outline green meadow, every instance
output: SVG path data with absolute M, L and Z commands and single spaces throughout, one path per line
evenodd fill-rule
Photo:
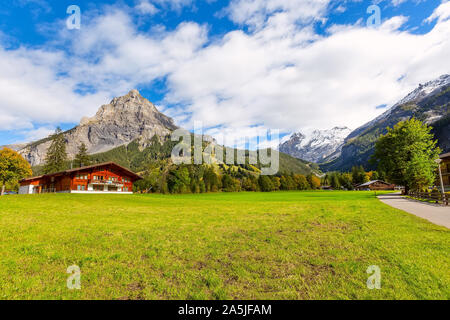
M 18 196 L 0 197 L 0 299 L 450 299 L 450 231 L 409 214 L 389 207 L 378 201 L 373 192 L 277 192 L 273 193 L 229 193 L 182 195 L 78 195 L 63 194 Z M 72 264 L 81 268 L 81 290 L 68 290 L 66 283 L 69 275 L 66 271 Z M 370 275 L 366 271 L 373 264 L 381 269 L 381 289 L 368 290 L 366 283 Z

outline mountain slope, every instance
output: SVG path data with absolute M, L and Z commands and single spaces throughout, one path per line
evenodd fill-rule
M 91 155 L 90 158 L 93 163 L 99 163 L 112 161 L 128 168 L 135 172 L 144 174 L 153 163 L 157 163 L 163 161 L 167 165 L 171 165 L 171 153 L 174 147 L 178 142 L 171 141 L 169 136 L 161 137 L 154 135 L 151 139 L 146 142 L 144 148 L 141 137 L 126 145 L 122 145 L 107 151 Z M 290 173 L 307 175 L 311 173 L 319 173 L 319 168 L 317 164 L 312 163 L 292 157 L 281 152 L 279 154 L 279 173 Z M 235 166 L 254 173 L 258 173 L 261 167 L 260 163 L 254 165 L 244 164 Z M 42 175 L 43 165 L 33 166 L 33 175 Z M 218 170 L 221 171 L 228 165 L 220 165 Z M 70 168 L 70 160 L 66 165 Z
M 141 96 L 137 90 L 131 90 L 127 95 L 113 99 L 109 104 L 101 106 L 95 116 L 91 118 L 83 118 L 79 125 L 70 130 L 64 132 L 68 156 L 71 158 L 77 153 L 79 145 L 84 142 L 88 149 L 88 153 L 92 154 L 107 151 L 122 145 L 125 145 L 138 138 L 148 140 L 156 134 L 160 136 L 168 135 L 172 131 L 177 128 L 172 119 L 159 112 L 151 102 Z M 44 163 L 46 151 L 50 144 L 50 138 L 46 138 L 41 140 L 24 145 L 19 145 L 14 148 L 21 154 L 34 166 Z
M 321 169 L 325 171 L 338 170 L 350 170 L 352 166 L 359 165 L 363 165 L 367 169 L 375 169 L 370 165 L 369 160 L 374 151 L 374 146 L 380 135 L 387 133 L 387 127 L 392 127 L 399 122 L 414 117 L 435 127 L 434 132 L 440 147 L 445 151 L 449 151 L 450 141 L 450 134 L 448 117 L 450 116 L 450 75 L 444 75 L 437 79 L 421 85 L 392 107 L 380 116 L 352 132 L 346 139 L 340 156 L 336 159 L 327 159 L 327 163 L 321 164 Z
M 279 150 L 294 157 L 317 163 L 321 163 L 327 158 L 334 157 L 338 157 L 339 155 L 345 139 L 351 131 L 348 127 L 336 127 L 329 130 L 314 130 L 311 135 L 306 135 L 300 132 L 293 133 L 288 140 L 279 145 Z

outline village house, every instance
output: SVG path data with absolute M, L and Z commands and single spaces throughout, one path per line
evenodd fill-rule
M 441 170 L 444 186 L 446 191 L 450 191 L 450 151 L 449 153 L 443 154 L 440 157 L 441 161 L 442 159 L 441 166 Z
M 354 188 L 357 190 L 362 191 L 366 191 L 370 190 L 374 191 L 383 190 L 394 190 L 396 186 L 393 184 L 388 183 L 380 180 L 374 180 L 359 185 Z
M 140 176 L 125 168 L 112 162 L 107 162 L 64 171 L 20 180 L 19 194 L 62 193 L 103 193 L 126 194 L 132 194 L 133 187 L 133 183 L 138 180 L 142 179 Z

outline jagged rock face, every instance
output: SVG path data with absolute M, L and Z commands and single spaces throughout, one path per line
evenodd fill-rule
M 92 154 L 107 151 L 119 146 L 129 143 L 138 138 L 142 141 L 149 141 L 155 134 L 162 137 L 168 135 L 177 128 L 172 119 L 159 112 L 151 102 L 141 96 L 137 90 L 132 90 L 127 95 L 113 99 L 109 104 L 101 106 L 95 116 L 91 118 L 83 118 L 78 126 L 64 133 L 67 144 L 67 151 L 69 158 L 73 158 L 77 153 L 79 145 L 84 142 L 88 149 L 88 153 Z M 51 142 L 48 138 L 39 141 L 30 143 L 24 146 L 20 146 L 19 152 L 34 166 L 44 163 L 46 153 Z
M 323 162 L 325 158 L 338 157 L 339 155 L 345 139 L 351 131 L 348 127 L 336 127 L 329 130 L 314 130 L 311 135 L 306 135 L 300 132 L 292 134 L 288 140 L 280 144 L 279 150 L 292 156 L 301 159 L 312 162 L 319 163 Z

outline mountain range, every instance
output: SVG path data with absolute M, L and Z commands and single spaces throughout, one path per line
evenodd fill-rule
M 294 133 L 285 141 L 279 145 L 279 150 L 292 156 L 312 162 L 321 163 L 327 159 L 337 158 L 340 154 L 345 138 L 351 133 L 351 129 L 344 127 L 336 127 L 329 130 L 315 130 L 310 134 L 305 134 L 299 131 Z
M 153 161 L 170 161 L 171 152 L 176 143 L 170 141 L 170 134 L 179 127 L 175 125 L 173 119 L 158 111 L 156 107 L 136 90 L 131 90 L 127 95 L 115 98 L 108 104 L 101 106 L 94 117 L 82 119 L 79 125 L 63 133 L 65 138 L 68 158 L 73 159 L 76 154 L 81 143 L 85 144 L 92 160 L 96 162 L 114 161 L 121 165 L 127 166 L 136 172 L 142 171 Z M 24 144 L 17 144 L 7 146 L 17 151 L 33 166 L 35 174 L 39 174 L 45 161 L 46 152 L 51 143 L 51 136 L 40 140 Z M 319 169 L 317 165 L 280 153 L 280 172 L 288 172 L 304 174 L 308 174 Z M 247 166 L 249 170 L 259 171 L 257 167 Z M 212 141 L 212 137 L 204 137 L 204 141 Z
M 422 84 L 378 117 L 349 133 L 345 138 L 341 137 L 348 132 L 346 128 L 335 128 L 331 130 L 315 131 L 311 138 L 299 133 L 293 133 L 288 140 L 279 145 L 279 149 L 295 157 L 320 163 L 320 168 L 324 171 L 347 171 L 357 165 L 362 165 L 367 169 L 376 169 L 370 164 L 369 160 L 373 153 L 375 144 L 379 136 L 387 132 L 387 127 L 392 127 L 399 122 L 414 117 L 432 126 L 440 148 L 445 152 L 450 151 L 450 75 L 443 75 L 437 79 Z
M 437 79 L 420 85 L 405 97 L 377 118 L 352 131 L 346 127 L 336 127 L 329 130 L 316 130 L 307 135 L 299 131 L 292 134 L 279 145 L 280 157 L 280 170 L 306 174 L 318 170 L 318 166 L 313 163 L 319 163 L 321 171 L 347 171 L 356 165 L 362 165 L 367 169 L 374 169 L 368 161 L 374 151 L 374 145 L 380 135 L 387 132 L 387 127 L 392 127 L 400 121 L 414 117 L 431 125 L 439 145 L 444 152 L 450 151 L 450 75 L 443 75 Z M 142 168 L 151 160 L 143 155 L 154 154 L 155 140 L 169 148 L 168 141 L 172 131 L 179 128 L 171 118 L 158 111 L 156 107 L 136 90 L 131 90 L 127 95 L 115 98 L 108 104 L 101 106 L 94 117 L 83 118 L 78 126 L 64 132 L 68 156 L 71 160 L 76 154 L 81 143 L 86 145 L 89 153 L 95 160 L 118 161 L 124 165 L 132 165 L 135 171 Z M 47 150 L 52 139 L 48 137 L 40 140 L 24 144 L 17 144 L 8 146 L 23 155 L 32 166 L 37 167 L 44 163 Z M 133 151 L 133 159 L 127 156 L 129 149 Z M 170 157 L 166 150 L 160 157 Z M 118 156 L 122 151 L 124 155 Z

